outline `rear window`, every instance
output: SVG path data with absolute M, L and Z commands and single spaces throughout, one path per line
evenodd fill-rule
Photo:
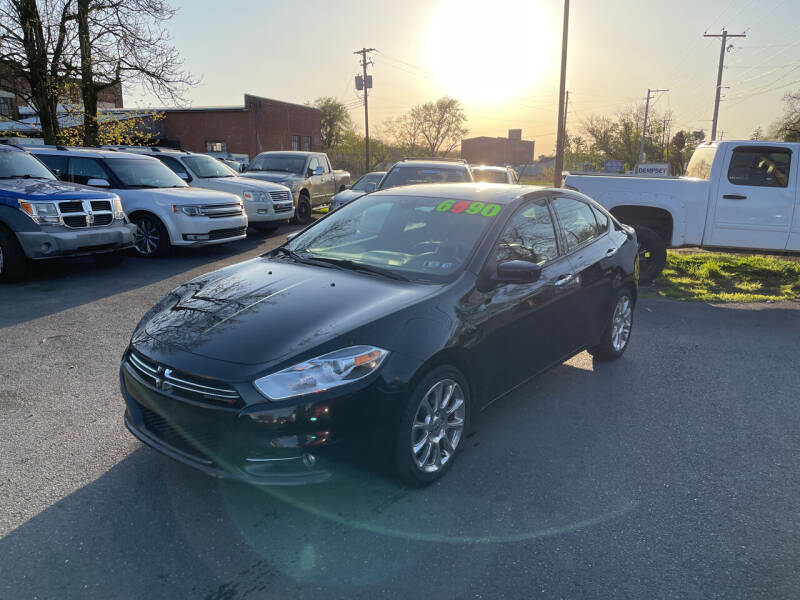
M 696 148 L 690 160 L 685 173 L 686 176 L 700 179 L 709 180 L 711 168 L 717 151 L 717 146 L 704 146 Z
M 381 189 L 385 189 L 400 186 L 434 183 L 458 183 L 471 181 L 470 175 L 466 167 L 412 166 L 400 166 L 392 169 L 384 180 Z
M 500 183 L 508 183 L 507 173 L 505 170 L 473 169 L 473 179 L 477 182 Z

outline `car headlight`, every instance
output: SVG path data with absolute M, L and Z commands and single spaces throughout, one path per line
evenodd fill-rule
M 122 205 L 121 200 L 119 196 L 115 196 L 113 202 L 114 219 L 121 220 L 125 218 L 125 214 Z
M 294 397 L 321 392 L 357 381 L 376 371 L 382 364 L 389 352 L 383 349 L 371 346 L 361 345 L 338 350 L 292 366 L 256 380 L 254 384 L 260 393 L 271 400 L 282 400 Z
M 60 217 L 57 209 L 55 203 L 49 202 L 30 202 L 19 199 L 18 203 L 21 209 L 25 212 L 38 224 L 60 224 Z
M 266 193 L 261 191 L 246 191 L 242 193 L 243 199 L 247 201 L 258 202 L 267 202 L 269 199 Z
M 199 216 L 201 213 L 200 206 L 189 205 L 183 206 L 173 205 L 173 212 L 176 213 L 181 212 L 188 216 Z
M 299 190 L 301 182 L 299 181 L 295 181 L 293 182 L 289 181 L 285 181 L 281 183 L 290 188 L 292 192 L 295 192 Z

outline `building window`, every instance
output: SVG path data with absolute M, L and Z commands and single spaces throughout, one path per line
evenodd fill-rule
M 205 141 L 206 152 L 221 152 L 223 153 L 227 152 L 226 142 L 222 141 Z
M 293 135 L 291 139 L 291 150 L 296 151 L 300 150 L 300 136 L 296 135 Z
M 303 150 L 306 151 L 311 151 L 311 137 L 309 136 L 304 136 L 303 139 Z
M 0 116 L 9 118 L 13 118 L 14 114 L 14 99 L 10 97 L 0 97 Z

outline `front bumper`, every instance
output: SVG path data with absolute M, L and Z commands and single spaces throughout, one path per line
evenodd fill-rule
M 36 260 L 58 257 L 69 257 L 111 252 L 131 247 L 133 243 L 133 236 L 136 228 L 134 224 L 121 223 L 117 225 L 79 229 L 71 229 L 59 226 L 44 226 L 38 231 L 23 231 L 17 232 L 17 237 L 27 257 Z
M 279 221 L 284 221 L 293 218 L 295 213 L 292 200 L 284 203 L 263 202 L 253 201 L 245 201 L 245 208 L 249 223 L 259 223 Z
M 201 216 L 188 216 L 180 214 L 171 215 L 170 230 L 171 244 L 177 246 L 201 246 L 225 243 L 245 238 L 248 221 L 247 215 L 243 211 L 240 215 L 225 217 L 213 218 Z
M 323 482 L 332 475 L 339 459 L 348 454 L 365 432 L 373 433 L 381 423 L 390 424 L 399 395 L 382 392 L 379 385 L 371 385 L 356 392 L 319 400 L 315 398 L 296 403 L 276 403 L 248 404 L 243 400 L 230 404 L 206 402 L 184 395 L 164 384 L 159 389 L 131 363 L 129 351 L 123 359 L 120 371 L 121 391 L 126 404 L 125 423 L 133 435 L 159 452 L 213 476 L 239 480 L 260 485 L 295 485 Z M 248 397 L 248 391 L 240 386 L 241 398 Z

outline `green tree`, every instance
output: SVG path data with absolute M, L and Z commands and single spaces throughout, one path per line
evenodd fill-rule
M 349 112 L 344 104 L 332 97 L 322 97 L 316 99 L 311 105 L 319 109 L 321 113 L 321 126 L 322 148 L 327 152 L 335 149 L 343 143 L 347 135 L 353 128 L 353 124 Z

